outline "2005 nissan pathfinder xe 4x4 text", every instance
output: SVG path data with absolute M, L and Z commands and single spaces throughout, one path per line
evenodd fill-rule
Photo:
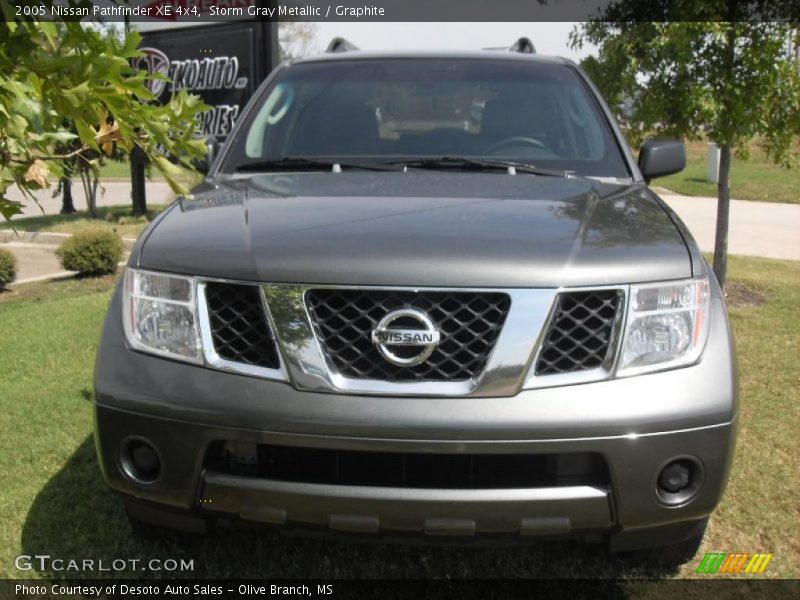
M 726 485 L 735 439 L 737 380 L 731 335 L 719 286 L 685 225 L 647 185 L 652 178 L 682 170 L 686 155 L 680 141 L 649 140 L 634 159 L 609 109 L 587 77 L 571 61 L 515 51 L 368 54 L 347 48 L 281 66 L 266 80 L 245 109 L 194 195 L 174 201 L 139 238 L 108 310 L 95 370 L 96 445 L 106 482 L 121 494 L 133 521 L 199 532 L 211 526 L 244 521 L 365 538 L 498 541 L 572 537 L 626 551 L 662 546 L 658 553 L 676 563 L 692 557 Z

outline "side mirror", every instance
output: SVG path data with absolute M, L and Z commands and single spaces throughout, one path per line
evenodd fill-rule
M 219 142 L 215 136 L 210 135 L 205 138 L 205 144 L 207 151 L 205 159 L 197 160 L 196 167 L 198 171 L 204 174 L 208 173 L 209 169 L 213 162 L 219 149 Z
M 676 140 L 647 140 L 642 144 L 639 155 L 638 164 L 644 179 L 648 183 L 653 179 L 682 171 L 686 165 L 686 152 L 683 142 Z

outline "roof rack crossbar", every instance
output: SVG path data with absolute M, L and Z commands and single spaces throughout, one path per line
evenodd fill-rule
M 509 47 L 509 51 L 514 52 L 532 54 L 537 54 L 536 49 L 534 45 L 528 37 L 521 37 L 517 40 Z
M 326 48 L 326 53 L 338 53 L 342 52 L 355 51 L 359 50 L 359 48 L 347 40 L 341 37 L 334 37 Z

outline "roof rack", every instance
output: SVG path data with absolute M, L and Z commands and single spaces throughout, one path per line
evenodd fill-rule
M 355 51 L 359 50 L 359 48 L 347 40 L 341 37 L 334 37 L 331 41 L 327 47 L 325 53 L 337 53 L 351 51 Z
M 536 49 L 534 45 L 528 37 L 521 37 L 511 45 L 508 50 L 512 52 L 524 53 L 531 54 L 537 54 Z
M 519 53 L 536 54 L 536 49 L 534 45 L 528 37 L 520 37 L 510 46 L 488 47 L 483 47 L 482 50 L 515 52 Z

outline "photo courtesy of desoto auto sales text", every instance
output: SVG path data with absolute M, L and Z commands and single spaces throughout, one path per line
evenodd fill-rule
M 0 0 L 0 600 L 101 598 L 111 600 L 353 598 L 796 598 L 800 593 L 800 435 L 800 4 L 775 0 L 336 0 Z

